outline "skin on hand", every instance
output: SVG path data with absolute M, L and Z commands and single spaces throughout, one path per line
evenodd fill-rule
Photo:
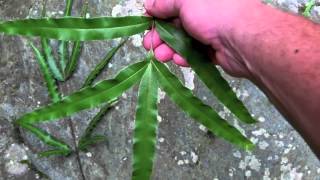
M 175 24 L 183 28 L 194 38 L 211 48 L 208 52 L 212 62 L 222 67 L 224 71 L 233 76 L 247 78 L 256 84 L 269 98 L 279 110 L 304 138 L 318 157 L 320 159 L 320 120 L 318 120 L 320 116 L 319 106 L 320 102 L 320 51 L 319 47 L 320 37 L 320 26 L 301 17 L 284 12 L 263 4 L 260 0 L 145 0 L 145 6 L 147 14 L 162 19 L 170 19 Z M 156 58 L 164 63 L 170 60 L 179 65 L 184 66 L 188 65 L 184 59 L 161 41 L 159 35 L 155 30 L 145 36 L 144 43 L 145 48 L 150 50 L 152 41 Z
M 228 27 L 230 27 L 235 18 L 231 18 L 237 14 L 229 12 L 236 11 L 249 8 L 244 2 L 253 0 L 244 0 L 240 3 L 235 3 L 235 0 L 226 0 L 222 1 L 204 0 L 145 0 L 145 7 L 148 15 L 149 15 L 164 19 L 168 18 L 172 19 L 173 23 L 178 26 L 182 26 L 189 34 L 204 44 L 212 47 L 212 51 L 208 52 L 211 56 L 213 63 L 220 65 L 225 71 L 234 76 L 241 77 L 248 77 L 250 74 L 243 62 L 232 55 L 233 54 L 228 53 L 222 44 L 221 35 L 220 31 L 222 31 Z M 172 53 L 172 49 L 161 41 L 158 33 L 154 29 L 145 36 L 143 44 L 147 50 L 150 50 L 152 40 L 153 42 L 153 48 L 157 59 L 162 62 L 167 62 L 171 60 L 176 64 L 185 67 L 189 66 L 186 60 L 176 53 Z M 230 11 L 224 11 L 227 7 Z M 214 7 L 214 14 L 212 9 L 212 7 Z

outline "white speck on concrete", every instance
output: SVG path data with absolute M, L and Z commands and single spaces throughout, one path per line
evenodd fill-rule
M 259 140 L 259 139 L 255 137 L 251 137 L 250 140 L 253 144 L 257 144 Z
M 264 172 L 263 179 L 264 180 L 271 180 L 270 176 L 270 172 L 269 168 L 266 168 Z
M 265 134 L 264 132 L 264 137 L 267 138 L 271 137 L 270 136 L 270 134 L 266 132 Z
M 184 161 L 183 160 L 179 160 L 177 163 L 179 166 L 184 165 Z
M 233 153 L 233 156 L 237 158 L 241 158 L 242 157 L 240 151 L 237 151 Z
M 185 82 L 185 86 L 191 90 L 193 90 L 195 88 L 194 81 L 195 76 L 194 72 L 191 68 L 181 67 L 181 70 L 183 74 Z
M 180 154 L 183 156 L 187 154 L 185 151 L 181 151 Z
M 199 129 L 204 132 L 208 132 L 208 130 L 205 126 L 201 125 L 199 125 Z
M 223 110 L 227 115 L 230 115 L 231 113 L 231 111 L 225 106 L 224 105 Z
M 111 15 L 114 17 L 122 15 L 121 14 L 122 10 L 122 6 L 118 4 L 119 5 L 117 5 L 113 7 Z
M 26 155 L 25 154 L 22 158 L 22 160 L 28 160 L 28 156 Z
M 286 157 L 282 157 L 281 160 L 281 164 L 285 164 L 288 163 L 288 158 Z
M 284 134 L 283 133 L 279 133 L 279 135 L 278 135 L 280 139 L 283 139 L 284 138 Z
M 128 129 L 133 130 L 135 127 L 135 121 L 131 121 L 130 120 Z
M 284 154 L 288 154 L 291 150 L 292 149 L 294 148 L 289 148 L 291 147 L 287 148 L 284 150 Z
M 187 158 L 185 161 L 184 159 L 184 164 L 189 164 L 189 160 Z
M 235 169 L 234 168 L 230 168 L 229 171 L 229 176 L 232 177 L 234 176 L 234 173 Z
M 264 150 L 270 145 L 265 141 L 261 141 L 263 142 L 259 142 L 258 145 L 260 149 Z
M 258 136 L 264 135 L 267 131 L 265 129 L 261 128 L 261 129 L 253 131 L 252 132 L 253 135 Z
M 249 156 L 245 156 L 244 160 L 241 160 L 239 164 L 239 168 L 243 170 L 245 170 L 248 166 L 251 169 L 256 171 L 259 172 L 261 165 L 261 163 L 259 159 L 257 159 L 255 155 L 247 155 Z
M 191 159 L 194 164 L 198 162 L 199 158 L 197 154 L 195 152 L 191 151 Z
M 251 177 L 252 174 L 250 170 L 246 170 L 248 171 L 245 171 L 245 176 L 247 177 Z
M 292 137 L 290 137 L 291 142 L 294 138 Z
M 122 98 L 127 99 L 127 95 L 128 94 L 124 93 L 122 94 Z
M 242 94 L 242 96 L 245 100 L 245 98 L 249 97 L 249 94 L 247 90 L 244 90 Z
M 162 122 L 162 118 L 159 114 L 157 117 L 158 122 L 161 123 Z
M 161 137 L 160 139 L 159 137 L 159 142 L 162 143 L 163 143 L 165 139 Z
M 91 156 L 92 158 L 92 153 L 91 152 L 87 152 L 86 155 L 86 156 L 90 158 Z
M 224 111 L 220 111 L 219 113 L 218 111 L 218 114 L 221 118 L 226 119 L 226 113 Z
M 258 120 L 260 122 L 265 122 L 265 118 L 263 117 L 259 117 Z
M 275 140 L 275 142 L 276 146 L 280 147 L 284 147 L 284 142 L 282 141 Z
M 260 160 L 258 160 L 254 155 L 253 157 L 252 155 L 251 160 L 249 163 L 249 167 L 254 170 L 259 171 L 261 166 Z
M 158 102 L 159 104 L 161 100 L 165 99 L 166 93 L 159 88 L 158 91 Z

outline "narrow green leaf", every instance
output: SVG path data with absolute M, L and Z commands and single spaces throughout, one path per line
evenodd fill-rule
M 52 74 L 54 77 L 56 79 L 60 81 L 64 81 L 64 80 L 63 76 L 58 67 L 54 58 L 52 49 L 49 42 L 50 42 L 50 40 L 45 38 L 41 38 L 41 42 L 44 56 Z
M 56 150 L 50 150 L 39 153 L 39 156 L 43 158 L 45 157 L 54 156 L 60 155 L 62 156 L 66 156 L 70 155 L 71 151 L 60 150 L 58 149 Z
M 156 145 L 157 129 L 158 124 L 157 121 L 157 108 L 158 88 L 158 84 L 154 68 L 151 63 L 150 63 L 145 73 L 142 78 L 139 89 L 138 98 L 138 102 L 136 114 L 134 135 L 133 144 L 133 171 L 132 180 L 149 180 L 152 173 L 153 166 L 153 162 L 155 158 Z
M 83 43 L 79 41 L 77 41 L 73 43 L 73 47 L 72 52 L 70 58 L 67 63 L 66 65 L 63 63 L 60 64 L 63 65 L 64 65 L 66 66 L 64 72 L 66 79 L 70 77 L 73 72 L 74 72 L 76 68 L 81 54 Z
M 101 81 L 101 82 L 92 87 L 85 88 L 69 96 L 65 97 L 60 101 L 47 106 L 36 110 L 30 113 L 26 114 L 16 121 L 16 123 L 23 122 L 27 122 L 32 124 L 42 122 L 51 121 L 71 115 L 82 110 L 96 107 L 104 103 L 114 99 L 121 95 L 125 91 L 134 85 L 142 76 L 146 68 L 146 62 L 142 61 L 133 65 L 131 65 L 120 72 L 114 79 Z
M 236 95 L 232 90 L 227 81 L 223 78 L 218 70 L 215 66 L 210 60 L 206 52 L 202 52 L 195 44 L 193 40 L 187 34 L 181 30 L 179 30 L 167 23 L 162 21 L 156 21 L 156 27 L 162 39 L 170 46 L 174 49 L 186 59 L 192 68 L 200 78 L 217 98 L 234 114 L 243 122 L 248 123 L 256 123 L 257 121 L 253 119 L 248 111 L 242 102 L 238 99 Z
M 143 32 L 149 28 L 152 22 L 152 18 L 148 17 L 140 16 L 128 16 L 126 17 L 102 17 L 87 19 L 75 17 L 67 17 L 55 19 L 53 18 L 33 19 L 10 21 L 0 23 L 0 31 L 6 34 L 15 35 L 36 36 L 40 36 L 46 38 L 56 39 L 63 40 L 80 41 L 99 40 L 112 39 L 122 37 L 129 36 Z
M 103 118 L 107 112 L 111 109 L 114 103 L 116 103 L 117 100 L 115 99 L 116 100 L 112 100 L 102 107 L 98 113 L 90 122 L 88 126 L 85 131 L 85 132 L 81 137 L 78 144 L 79 144 L 79 149 L 83 150 L 87 148 L 88 145 L 94 144 L 97 142 L 92 142 L 92 134 L 97 125 L 103 120 Z M 106 139 L 105 137 L 104 139 Z
M 69 60 L 68 61 L 64 70 L 65 78 L 68 79 L 72 74 L 75 70 L 77 66 L 78 62 L 80 58 L 81 53 L 83 45 L 83 42 L 79 41 L 75 41 L 74 43 L 73 41 L 73 46 L 71 55 Z M 83 5 L 81 17 L 85 18 L 87 12 L 88 6 L 88 4 L 86 3 Z M 63 66 L 63 63 L 62 64 Z
M 112 100 L 109 102 L 101 108 L 99 112 L 93 119 L 89 124 L 88 127 L 85 132 L 83 136 L 85 138 L 90 137 L 97 125 L 102 119 L 107 112 L 112 108 L 112 104 L 116 102 L 116 100 Z
M 107 141 L 107 138 L 104 136 L 98 135 L 94 135 L 96 136 L 91 136 L 83 139 L 82 138 L 80 142 L 79 140 L 79 144 L 78 146 L 79 150 L 83 151 L 87 151 L 87 150 L 89 146 L 97 144 L 103 142 Z
M 34 52 L 42 73 L 50 96 L 52 100 L 52 102 L 56 102 L 60 100 L 60 95 L 57 88 L 56 83 L 50 72 L 49 68 L 46 63 L 45 60 L 41 54 L 41 53 L 35 46 L 31 41 L 30 43 L 29 43 L 32 48 Z
M 249 150 L 255 146 L 235 128 L 229 124 L 218 115 L 212 108 L 207 105 L 203 104 L 201 100 L 200 100 L 192 94 L 192 91 L 183 86 L 183 85 L 176 76 L 173 75 L 165 65 L 155 60 L 152 61 L 152 62 L 157 72 L 158 78 L 160 85 L 167 94 L 176 104 L 193 118 L 197 121 L 202 124 L 206 127 L 216 135 L 223 138 L 232 143 L 244 149 Z
M 66 16 L 71 16 L 73 1 L 74 0 L 66 0 L 66 6 L 64 14 Z
M 84 84 L 83 87 L 87 87 L 92 85 L 92 84 L 96 78 L 98 76 L 102 73 L 106 66 L 107 66 L 114 56 L 123 45 L 127 42 L 127 38 L 121 42 L 120 43 L 117 47 L 112 48 L 106 55 L 102 61 L 95 67 L 93 71 L 91 71 L 91 72 L 86 79 Z
M 55 79 L 60 80 L 58 81 L 63 81 L 64 79 L 62 74 L 57 66 L 56 62 L 52 53 L 53 53 L 52 49 L 50 45 L 50 40 L 45 38 L 41 38 L 41 43 L 44 57 L 51 71 L 51 72 Z M 43 4 L 42 14 L 42 18 L 45 18 L 46 16 L 46 8 L 47 0 L 45 0 Z
M 28 130 L 34 134 L 42 141 L 46 144 L 53 147 L 58 148 L 54 150 L 50 150 L 50 152 L 53 151 L 58 151 L 63 155 L 68 155 L 71 151 L 71 149 L 67 144 L 60 140 L 54 137 L 45 131 L 33 126 L 32 124 L 26 121 L 20 121 L 16 123 L 23 128 Z M 47 155 L 51 153 L 47 152 L 49 151 L 45 152 L 44 151 L 43 155 Z
M 69 42 L 67 41 L 59 41 L 58 50 L 59 59 L 61 70 L 64 71 L 67 65 L 67 63 L 66 63 L 69 58 Z M 71 16 L 72 7 L 73 3 L 73 0 L 66 0 L 65 14 L 65 17 L 70 16 Z M 66 79 L 67 79 L 67 76 L 63 77 Z M 81 47 L 76 47 L 79 48 Z M 75 53 L 74 56 L 76 55 Z M 77 48 L 76 50 L 78 50 Z
M 61 70 L 65 69 L 66 67 L 66 63 L 69 57 L 69 50 L 68 52 L 69 46 L 69 42 L 65 41 L 60 41 L 58 42 L 59 46 L 58 44 L 58 49 L 59 61 Z

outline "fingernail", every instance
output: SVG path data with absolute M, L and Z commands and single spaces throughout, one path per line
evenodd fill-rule
M 155 0 L 145 0 L 145 4 L 144 2 L 146 10 L 151 10 L 154 5 Z

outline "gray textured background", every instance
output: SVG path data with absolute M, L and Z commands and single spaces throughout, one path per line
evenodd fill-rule
M 221 106 L 189 69 L 172 66 L 174 70 L 200 98 L 218 110 L 220 115 L 227 118 L 230 122 L 242 131 L 258 145 L 254 152 L 245 152 L 209 134 L 200 126 L 182 112 L 165 96 L 161 96 L 157 153 L 157 159 L 155 163 L 153 179 L 166 180 L 177 179 L 185 180 L 198 179 L 202 180 L 255 179 L 269 180 L 280 179 L 290 180 L 295 179 L 315 180 L 320 178 L 320 163 L 297 133 L 282 117 L 259 90 L 248 81 L 227 77 L 236 92 L 260 123 L 253 126 L 248 126 L 237 122 L 233 116 Z M 47 93 L 35 59 L 25 38 L 0 35 L 0 180 L 15 179 L 44 179 L 48 178 L 57 180 L 72 179 L 81 179 L 81 174 L 75 154 L 69 157 L 38 158 L 36 153 L 47 149 L 39 140 L 29 133 L 15 129 L 11 122 L 23 114 L 48 103 Z M 112 112 L 107 115 L 104 122 L 99 126 L 97 132 L 108 136 L 108 142 L 90 148 L 88 153 L 80 153 L 81 162 L 86 179 L 98 180 L 102 179 L 121 180 L 131 178 L 131 164 L 132 134 L 137 90 L 136 86 L 125 94 Z M 116 45 L 117 40 L 105 42 L 94 42 L 86 43 L 78 70 L 72 80 L 60 86 L 65 95 L 78 89 L 91 68 L 101 59 L 110 47 Z M 143 11 L 141 0 L 90 0 L 90 16 L 110 15 L 114 16 L 131 15 L 140 15 Z M 0 20 L 7 20 L 30 17 L 40 17 L 42 0 L 0 0 Z M 141 47 L 141 36 L 134 36 L 114 59 L 108 71 L 99 78 L 103 79 L 113 77 L 119 69 L 143 57 L 145 52 Z M 72 144 L 72 139 L 66 119 L 55 123 L 41 124 L 42 128 Z M 71 118 L 78 138 L 85 128 L 89 120 L 98 110 L 83 111 Z M 277 6 L 297 13 L 305 4 L 306 0 L 279 0 L 272 3 Z M 49 0 L 48 7 L 48 16 L 61 16 L 65 2 L 56 0 Z M 320 6 L 316 6 L 312 13 L 315 21 L 320 18 Z M 75 1 L 74 15 L 78 15 L 82 4 L 81 0 Z M 20 162 L 27 159 L 29 165 Z

